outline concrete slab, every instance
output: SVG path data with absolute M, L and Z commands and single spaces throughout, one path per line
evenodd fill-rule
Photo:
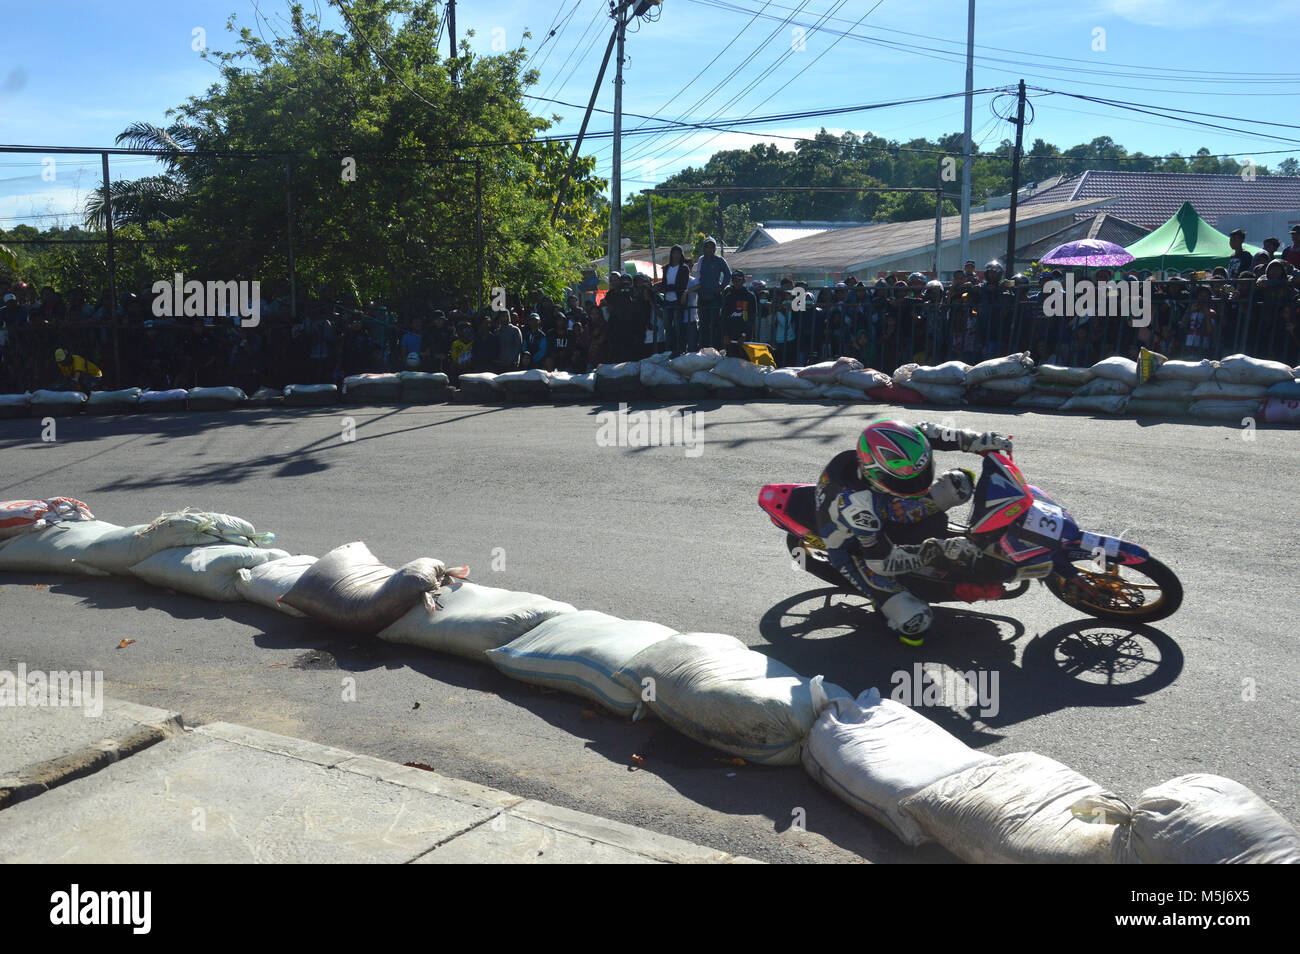
M 638 852 L 576 835 L 512 815 L 507 812 L 459 836 L 416 860 L 417 864 L 658 864 L 660 860 Z
M 354 772 L 335 771 L 310 760 L 289 757 L 196 732 L 163 742 L 126 760 L 0 812 L 0 863 L 399 863 L 415 859 L 437 845 L 491 818 L 497 809 L 481 808 L 406 786 L 387 784 Z

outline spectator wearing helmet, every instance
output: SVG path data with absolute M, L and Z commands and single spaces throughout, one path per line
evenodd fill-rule
M 57 348 L 54 353 L 55 363 L 62 377 L 62 387 L 89 392 L 97 385 L 102 377 L 102 371 L 98 366 L 79 355 L 73 354 L 63 348 Z
M 861 433 L 856 449 L 837 454 L 823 471 L 816 486 L 816 531 L 825 543 L 829 562 L 858 592 L 870 599 L 900 640 L 911 646 L 921 646 L 934 617 L 928 604 L 908 589 L 906 575 L 945 560 L 971 565 L 981 554 L 969 538 L 949 536 L 946 511 L 972 499 L 975 476 L 970 470 L 950 470 L 935 480 L 933 449 L 982 453 L 993 450 L 1011 451 L 1011 441 L 994 434 L 947 430 L 925 423 L 913 425 L 898 421 L 874 422 Z
M 977 320 L 977 351 L 980 358 L 988 358 L 1002 354 L 1008 337 L 1011 306 L 1014 300 L 1013 295 L 1003 287 L 1004 272 L 1000 260 L 991 260 L 984 268 L 984 280 L 978 287 L 976 294 Z

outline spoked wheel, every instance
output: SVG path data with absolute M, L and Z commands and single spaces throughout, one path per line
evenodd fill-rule
M 1183 587 L 1174 572 L 1157 560 L 1149 558 L 1137 565 L 1122 565 L 1108 561 L 1105 572 L 1098 571 L 1093 560 L 1083 560 L 1075 563 L 1078 575 L 1068 578 L 1055 573 L 1044 581 L 1051 592 L 1068 605 L 1097 618 L 1131 622 L 1151 622 L 1171 616 L 1180 607 L 1183 597 Z

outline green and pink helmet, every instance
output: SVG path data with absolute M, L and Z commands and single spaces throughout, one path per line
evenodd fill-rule
M 898 497 L 920 497 L 929 490 L 934 478 L 933 454 L 928 439 L 918 428 L 902 422 L 889 420 L 873 423 L 864 430 L 856 447 L 862 476 L 875 489 Z

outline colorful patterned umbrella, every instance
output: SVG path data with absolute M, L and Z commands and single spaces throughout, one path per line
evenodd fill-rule
M 1125 265 L 1134 260 L 1134 256 L 1118 245 L 1104 240 L 1086 239 L 1065 243 L 1049 251 L 1040 261 L 1046 265 L 1059 265 L 1097 267 L 1112 267 Z

